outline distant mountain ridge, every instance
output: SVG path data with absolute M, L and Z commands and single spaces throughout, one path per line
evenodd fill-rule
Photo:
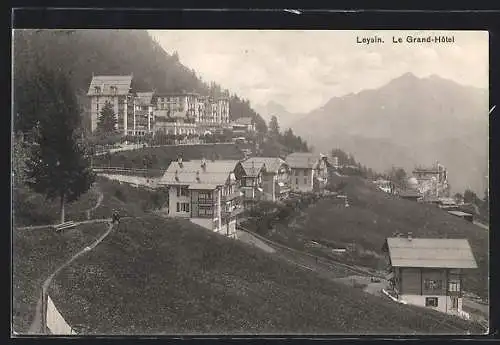
M 327 151 L 338 147 L 346 150 L 355 155 L 356 159 L 367 166 L 379 171 L 384 171 L 394 166 L 402 166 L 410 174 L 415 165 L 429 165 L 439 161 L 448 168 L 452 191 L 461 193 L 466 188 L 470 188 L 482 197 L 485 190 L 488 171 L 488 90 L 461 85 L 435 75 L 424 78 L 419 78 L 409 72 L 376 89 L 362 91 L 358 93 L 330 99 L 324 106 L 310 112 L 291 124 L 294 132 L 303 137 L 318 150 Z
M 254 107 L 259 114 L 268 122 L 269 122 L 272 116 L 276 116 L 281 129 L 285 130 L 290 127 L 292 123 L 300 118 L 306 114 L 299 113 L 294 113 L 290 112 L 282 105 L 276 102 L 271 100 L 267 104 L 263 105 L 255 105 Z

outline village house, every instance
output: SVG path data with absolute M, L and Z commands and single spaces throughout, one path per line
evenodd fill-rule
M 285 161 L 283 159 L 276 157 L 252 157 L 242 161 L 242 165 L 245 169 L 250 169 L 253 167 L 260 170 L 261 180 L 262 195 L 261 199 L 274 202 L 288 197 L 290 191 L 289 168 Z M 260 192 L 259 186 L 258 189 L 257 194 Z
M 234 136 L 244 136 L 250 133 L 256 132 L 255 131 L 255 125 L 253 119 L 250 117 L 242 117 L 237 119 L 231 123 L 231 126 Z
M 185 218 L 205 228 L 230 237 L 236 237 L 236 219 L 243 210 L 242 199 L 238 177 L 243 176 L 243 169 L 238 161 L 232 160 L 193 160 L 184 162 L 180 159 L 171 163 L 158 184 L 167 188 L 169 193 L 168 212 L 169 216 Z
M 395 237 L 387 238 L 383 247 L 386 257 L 389 273 L 388 278 L 390 282 L 392 291 L 397 299 L 406 303 L 434 309 L 445 313 L 463 316 L 464 314 L 462 310 L 464 270 L 478 268 L 469 244 L 466 239 L 448 239 L 412 238 L 411 233 L 404 237 Z
M 430 167 L 418 167 L 414 169 L 412 173 L 418 184 L 417 187 L 419 192 L 423 195 L 424 199 L 432 199 L 442 197 L 449 197 L 449 192 L 450 188 L 448 183 L 447 172 L 446 168 L 437 161 L 434 166 Z
M 329 171 L 329 164 L 326 156 L 310 153 L 296 152 L 286 156 L 286 162 L 290 169 L 290 184 L 292 191 L 299 192 L 321 192 L 327 186 Z
M 244 207 L 247 209 L 253 207 L 256 203 L 264 198 L 263 181 L 264 168 L 264 164 L 256 162 L 252 160 L 243 160 L 241 164 L 243 168 L 244 174 L 241 178 L 241 190 L 243 193 Z

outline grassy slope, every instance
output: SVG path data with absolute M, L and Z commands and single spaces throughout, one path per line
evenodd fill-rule
M 57 234 L 52 229 L 22 230 L 13 230 L 13 247 L 12 259 L 13 267 L 13 319 L 14 329 L 18 332 L 26 331 L 32 321 L 36 305 L 41 293 L 41 287 L 45 279 L 60 265 L 70 258 L 82 248 L 93 241 L 97 236 L 105 231 L 105 224 L 88 224 Z
M 467 327 L 464 321 L 412 307 L 395 304 L 346 286 L 322 279 L 310 272 L 301 270 L 267 253 L 212 233 L 181 220 L 166 220 L 151 216 L 143 219 L 127 220 L 93 251 L 62 272 L 55 282 L 51 295 L 68 322 L 73 325 L 83 324 L 97 334 L 124 333 L 148 334 L 171 333 L 280 333 L 330 332 L 337 333 L 418 332 L 457 332 L 450 324 L 463 328 Z M 438 325 L 429 315 L 434 315 L 445 322 Z
M 378 190 L 372 183 L 357 177 L 340 177 L 334 176 L 334 183 L 347 182 L 344 192 L 348 197 L 350 207 L 346 208 L 327 199 L 321 200 L 315 205 L 310 207 L 297 219 L 291 227 L 278 227 L 278 233 L 273 235 L 274 239 L 284 241 L 295 246 L 302 245 L 295 239 L 302 238 L 319 241 L 324 240 L 340 247 L 353 243 L 366 256 L 356 258 L 359 264 L 376 266 L 379 262 L 376 258 L 382 255 L 381 248 L 386 237 L 390 237 L 396 231 L 403 233 L 412 232 L 414 237 L 446 238 L 468 238 L 479 266 L 479 270 L 471 270 L 465 282 L 465 289 L 486 297 L 488 293 L 488 232 L 472 224 L 453 216 L 434 206 L 401 199 Z
M 211 160 L 214 156 L 218 159 L 242 159 L 243 155 L 237 144 L 215 144 L 211 145 L 170 146 L 160 147 L 143 148 L 129 151 L 118 152 L 111 154 L 111 161 L 105 156 L 98 156 L 93 159 L 96 166 L 107 166 L 109 165 L 117 167 L 134 168 L 144 168 L 143 158 L 150 156 L 152 162 L 151 169 L 156 169 L 163 170 L 167 169 L 171 161 L 177 159 L 178 155 L 182 154 L 185 160 L 206 158 Z
M 98 177 L 96 186 L 86 193 L 78 200 L 67 205 L 66 210 L 66 219 L 76 221 L 87 219 L 85 210 L 95 206 L 98 198 L 97 189 L 103 193 L 104 197 L 100 206 L 91 213 L 91 219 L 110 218 L 113 209 L 119 209 L 122 216 L 137 216 L 142 215 L 145 211 L 160 207 L 165 201 L 165 194 L 161 192 L 152 192 L 141 188 L 137 188 L 101 177 Z M 18 196 L 14 201 L 14 223 L 16 226 L 39 225 L 52 224 L 59 221 L 60 214 L 58 202 L 56 201 L 51 202 L 44 199 L 42 195 L 34 193 L 25 188 L 20 190 Z

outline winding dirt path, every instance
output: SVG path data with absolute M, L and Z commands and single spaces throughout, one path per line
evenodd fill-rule
M 28 331 L 28 334 L 37 334 L 44 333 L 43 326 L 43 301 L 46 300 L 48 287 L 56 275 L 62 270 L 68 266 L 79 257 L 93 249 L 107 237 L 114 227 L 112 223 L 110 223 L 107 230 L 98 238 L 90 245 L 82 249 L 68 260 L 57 268 L 44 282 L 42 286 L 42 294 L 37 304 L 34 319 Z

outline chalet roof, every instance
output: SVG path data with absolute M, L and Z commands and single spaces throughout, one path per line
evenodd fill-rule
M 87 95 L 90 96 L 102 95 L 106 96 L 113 95 L 125 95 L 129 94 L 131 87 L 132 79 L 132 75 L 126 76 L 93 76 Z M 97 87 L 101 87 L 101 92 L 97 93 L 95 89 Z M 116 87 L 116 92 L 112 91 L 112 87 Z
M 290 167 L 290 168 L 313 169 L 316 167 L 318 162 L 320 158 L 318 154 L 310 153 L 296 152 L 291 154 L 286 157 L 286 162 Z
M 208 184 L 197 183 L 189 185 L 188 189 L 191 190 L 213 190 L 217 188 L 217 185 L 215 184 Z
M 387 238 L 385 246 L 389 253 L 392 266 L 397 267 L 441 268 L 477 268 L 477 264 L 474 257 L 467 239 L 436 239 L 412 238 L 411 240 L 405 237 L 393 237 Z
M 166 185 L 190 185 L 193 190 L 195 184 L 206 185 L 224 185 L 231 174 L 239 163 L 237 160 L 217 160 L 213 161 L 209 160 L 205 160 L 205 168 L 202 167 L 203 160 L 193 160 L 189 161 L 184 161 L 180 164 L 177 160 L 172 162 L 160 180 L 159 184 Z
M 262 162 L 256 162 L 252 160 L 246 160 L 241 163 L 245 173 L 245 176 L 250 177 L 254 177 L 258 176 L 258 175 L 264 167 L 264 163 Z
M 148 106 L 151 105 L 153 96 L 153 92 L 138 92 L 137 91 L 136 98 L 138 105 Z
M 246 172 L 247 167 L 252 167 L 252 163 L 254 167 L 265 166 L 266 172 L 278 173 L 279 169 L 284 165 L 287 165 L 283 159 L 276 157 L 250 157 L 242 162 L 242 165 Z

